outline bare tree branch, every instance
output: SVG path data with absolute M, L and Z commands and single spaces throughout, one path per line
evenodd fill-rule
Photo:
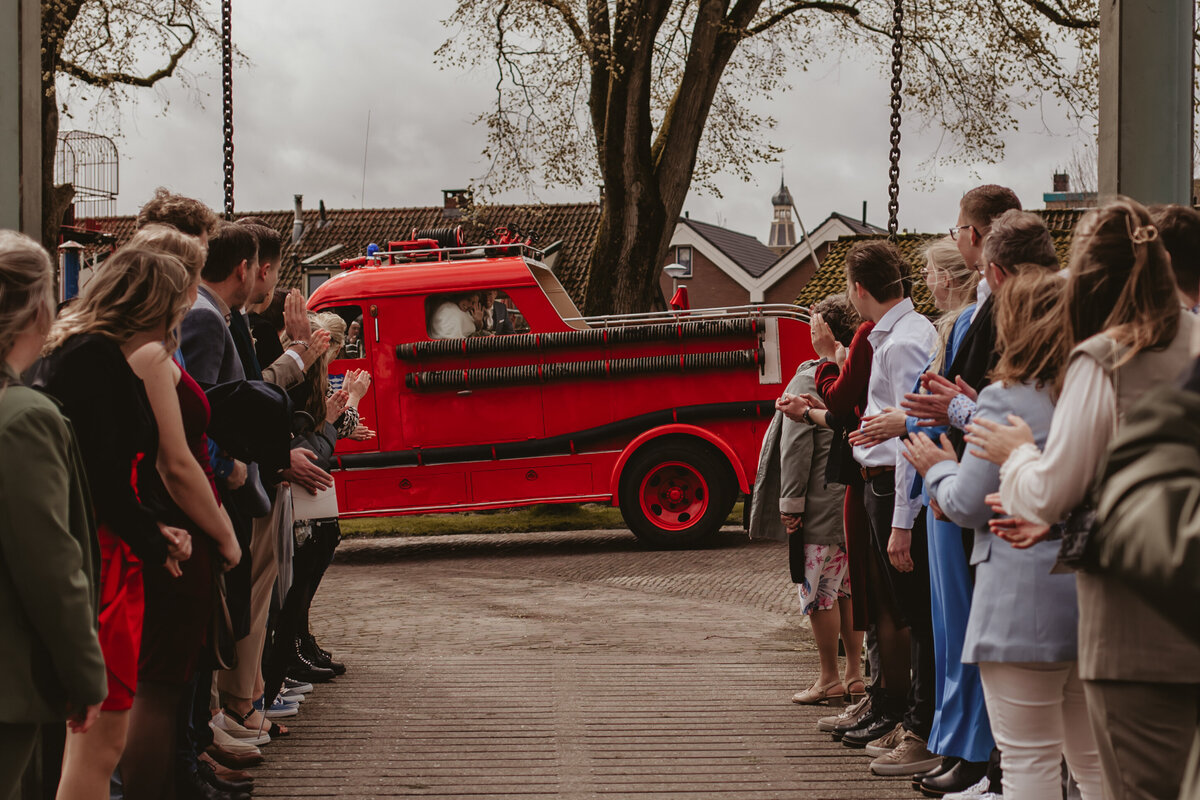
M 189 52 L 196 41 L 197 35 L 195 27 L 186 25 L 174 25 L 189 30 L 189 36 L 181 42 L 179 47 L 169 55 L 167 63 L 156 71 L 143 75 L 139 75 L 122 71 L 94 72 L 64 58 L 58 59 L 58 66 L 60 71 L 92 85 L 100 87 L 109 87 L 115 84 L 121 84 L 133 87 L 149 87 L 161 80 L 172 75 L 182 58 Z
M 575 40 L 590 58 L 592 54 L 592 45 L 582 27 L 572 11 L 564 0 L 533 0 L 541 5 L 558 12 L 572 34 Z
M 856 6 L 838 2 L 826 2 L 822 0 L 799 0 L 771 15 L 761 22 L 747 29 L 747 35 L 757 35 L 767 30 L 792 15 L 805 10 L 819 10 L 858 18 L 861 12 Z
M 1072 15 L 1060 6 L 1057 10 L 1042 0 L 1021 0 L 1027 5 L 1053 22 L 1065 28 L 1078 30 L 1080 29 L 1099 28 L 1099 20 L 1082 18 Z

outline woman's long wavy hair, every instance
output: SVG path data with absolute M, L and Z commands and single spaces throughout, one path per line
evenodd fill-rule
M 309 318 L 313 331 L 324 330 L 330 334 L 330 344 L 328 349 L 320 359 L 309 367 L 304 379 L 311 389 L 304 411 L 311 415 L 319 428 L 326 415 L 326 398 L 329 388 L 328 365 L 344 346 L 347 326 L 344 320 L 335 312 L 309 313 Z M 285 335 L 281 341 L 286 349 L 291 343 L 291 339 Z
M 143 242 L 135 246 L 128 244 L 118 250 L 99 266 L 76 300 L 61 315 L 51 330 L 44 351 L 47 355 L 58 349 L 69 339 L 77 335 L 101 334 L 122 345 L 137 334 L 161 330 L 165 331 L 163 346 L 171 353 L 178 347 L 178 328 L 191 303 L 190 291 L 195 282 L 195 274 L 180 257 L 157 245 Z
M 49 329 L 53 321 L 54 299 L 54 272 L 50 257 L 43 247 L 28 236 L 14 231 L 0 229 L 0 362 L 7 359 L 19 337 L 33 325 L 43 333 Z M 0 377 L 0 386 L 7 381 Z
M 1065 334 L 1071 348 L 1097 333 L 1105 332 L 1128 349 L 1120 363 L 1124 363 L 1143 350 L 1167 347 L 1178 332 L 1180 308 L 1169 257 L 1145 207 L 1128 197 L 1116 197 L 1083 217 L 1076 227 L 1071 249 L 1064 314 Z
M 941 373 L 945 365 L 947 350 L 954 328 L 961 314 L 975 299 L 980 276 L 978 270 L 967 264 L 954 242 L 948 236 L 931 241 L 922 251 L 929 269 L 937 274 L 939 283 L 945 282 L 949 288 L 947 308 L 940 316 L 935 325 L 938 336 L 938 348 L 930 368 L 934 372 Z
M 1007 386 L 1032 381 L 1040 388 L 1044 386 L 1057 387 L 1060 374 L 1064 372 L 1071 347 L 1062 331 L 1065 296 L 1063 275 L 1043 269 L 1031 269 L 1019 273 L 1005 281 L 996 292 L 995 313 L 997 335 L 996 345 L 1000 358 L 990 377 Z

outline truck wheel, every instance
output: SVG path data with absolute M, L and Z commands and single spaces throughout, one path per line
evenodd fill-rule
M 659 445 L 650 443 L 634 454 L 622 472 L 619 487 L 619 502 L 622 515 L 632 532 L 645 544 L 656 547 L 682 547 L 698 543 L 718 532 L 736 499 L 737 487 L 723 457 L 702 445 L 676 441 Z

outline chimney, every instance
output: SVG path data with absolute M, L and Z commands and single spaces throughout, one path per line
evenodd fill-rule
M 443 189 L 443 217 L 460 217 L 466 209 L 470 207 L 472 199 L 472 192 L 468 189 Z
M 1065 193 L 1069 192 L 1069 176 L 1065 173 L 1055 173 L 1053 176 L 1053 192 L 1058 193 Z
M 298 245 L 303 235 L 304 229 L 302 202 L 302 194 L 294 194 L 294 217 L 292 239 L 293 246 Z
M 867 225 L 867 210 L 868 204 L 865 199 L 862 204 L 862 223 L 864 226 Z

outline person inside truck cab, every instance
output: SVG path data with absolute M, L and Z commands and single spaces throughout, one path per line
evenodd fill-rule
M 346 341 L 342 352 L 339 357 L 350 359 L 363 357 L 361 341 L 361 333 L 362 325 L 360 316 L 351 322 L 347 328 Z
M 488 290 L 479 293 L 480 300 L 483 312 L 483 330 L 496 334 L 511 334 L 515 332 L 513 323 L 509 316 L 509 311 L 505 303 L 497 299 L 499 292 L 495 290 Z
M 436 305 L 429 322 L 428 331 L 430 339 L 446 339 L 465 338 L 474 334 L 478 327 L 476 319 L 482 320 L 482 310 L 479 306 L 477 293 L 463 293 L 446 296 Z M 472 312 L 479 308 L 478 315 Z

